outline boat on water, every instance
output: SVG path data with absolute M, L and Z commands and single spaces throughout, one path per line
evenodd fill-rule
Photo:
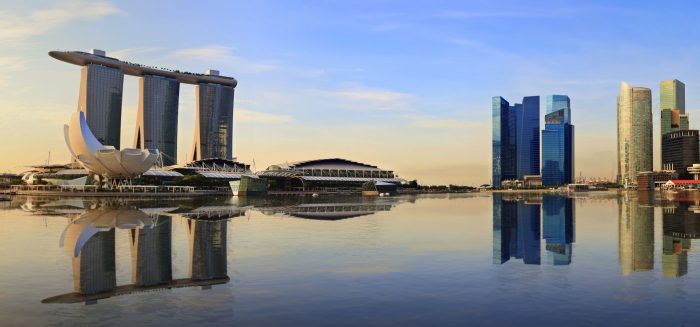
M 236 196 L 259 195 L 263 195 L 267 194 L 268 186 L 267 181 L 256 176 L 252 175 L 242 175 L 240 179 L 233 180 L 229 182 L 230 187 L 233 195 Z

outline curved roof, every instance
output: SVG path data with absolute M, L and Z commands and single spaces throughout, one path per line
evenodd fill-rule
M 231 77 L 215 75 L 200 74 L 162 68 L 146 66 L 134 63 L 122 61 L 115 58 L 107 57 L 79 51 L 50 51 L 49 54 L 53 58 L 76 65 L 83 66 L 90 64 L 97 64 L 120 69 L 125 74 L 135 76 L 154 75 L 172 78 L 177 80 L 182 83 L 191 84 L 212 83 L 230 86 L 235 88 L 237 85 L 237 80 Z
M 298 169 L 310 169 L 314 168 L 319 169 L 353 169 L 376 170 L 381 170 L 376 166 L 340 158 L 329 158 L 327 159 L 320 159 L 273 165 L 267 168 L 267 170 L 275 170 Z

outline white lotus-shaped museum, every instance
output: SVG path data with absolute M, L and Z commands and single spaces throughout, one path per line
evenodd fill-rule
M 64 125 L 64 135 L 66 143 L 73 157 L 86 169 L 92 173 L 109 178 L 131 178 L 139 175 L 145 172 L 154 166 L 159 156 L 159 150 L 126 148 L 118 151 L 114 146 L 106 146 L 100 143 L 89 128 L 84 112 L 78 111 L 73 114 L 68 125 Z

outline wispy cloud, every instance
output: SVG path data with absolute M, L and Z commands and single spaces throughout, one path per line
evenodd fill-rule
M 26 14 L 21 14 L 5 11 L 0 11 L 0 40 L 23 40 L 28 38 L 46 33 L 61 26 L 77 20 L 81 20 L 94 21 L 106 16 L 112 15 L 122 12 L 119 8 L 107 2 L 101 1 L 83 1 L 73 0 L 61 2 L 58 6 L 48 9 L 37 10 Z
M 288 115 L 275 114 L 253 111 L 246 109 L 238 108 L 234 108 L 234 122 L 245 123 L 285 123 L 292 122 L 293 118 Z
M 224 65 L 233 69 L 238 73 L 257 73 L 273 71 L 281 68 L 277 65 L 272 63 L 256 62 L 251 61 L 235 54 L 233 48 L 219 45 L 213 45 L 201 47 L 177 49 L 171 53 L 170 57 L 177 59 L 182 59 L 193 60 L 216 64 Z
M 127 59 L 136 54 L 146 53 L 150 53 L 162 50 L 162 47 L 132 47 L 114 51 L 111 51 L 107 54 L 111 57 L 124 60 Z
M 330 92 L 331 97 L 345 101 L 345 106 L 351 109 L 368 110 L 403 110 L 408 108 L 415 97 L 411 94 L 387 90 L 381 89 L 355 88 L 340 91 Z

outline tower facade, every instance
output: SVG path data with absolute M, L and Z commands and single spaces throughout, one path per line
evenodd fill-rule
M 105 145 L 110 145 L 120 149 L 121 120 L 122 106 L 122 98 L 124 74 L 120 69 L 96 64 L 86 64 L 81 71 L 81 83 L 80 88 L 78 110 L 85 112 L 86 119 L 89 127 L 99 141 Z
M 678 109 L 680 112 L 680 114 L 685 114 L 685 84 L 679 80 L 673 79 L 675 80 L 666 80 L 660 82 L 660 109 Z
M 178 107 L 180 83 L 176 79 L 154 75 L 145 75 L 139 79 L 139 100 L 134 147 L 142 149 L 158 149 L 162 156 L 162 162 L 164 166 L 172 165 L 177 162 L 177 139 L 178 117 Z
M 675 170 L 678 175 L 679 179 L 693 179 L 693 176 L 688 172 L 687 168 L 698 162 L 700 158 L 699 130 L 680 130 L 665 134 L 662 138 L 662 167 Z
M 511 112 L 509 102 L 498 96 L 492 98 L 492 182 L 494 186 L 500 186 L 502 181 L 516 179 L 516 157 L 517 159 L 515 136 L 515 114 Z
M 622 81 L 620 93 L 617 100 L 618 146 L 617 145 L 618 169 L 617 179 L 619 183 L 628 184 L 635 184 L 637 180 L 637 172 L 652 171 L 653 167 L 653 134 L 651 100 L 651 90 L 643 87 L 632 87 Z
M 508 101 L 499 96 L 492 97 L 492 182 L 494 186 L 500 186 L 503 181 L 507 180 L 518 179 L 522 180 L 527 175 L 539 175 L 540 169 L 539 100 L 539 96 L 533 96 L 525 97 L 522 104 L 509 105 Z
M 192 155 L 192 160 L 198 160 L 210 158 L 222 158 L 230 160 L 233 158 L 233 132 L 232 128 L 233 122 L 233 110 L 234 88 L 230 86 L 210 83 L 201 83 L 196 86 L 197 102 L 197 108 L 195 126 L 195 134 Z
M 570 124 L 571 120 L 570 105 L 570 100 L 568 96 L 562 95 L 552 95 L 546 97 L 547 105 L 547 113 L 545 116 L 545 128 L 542 132 L 542 183 L 547 186 L 562 185 L 574 182 L 574 126 Z

